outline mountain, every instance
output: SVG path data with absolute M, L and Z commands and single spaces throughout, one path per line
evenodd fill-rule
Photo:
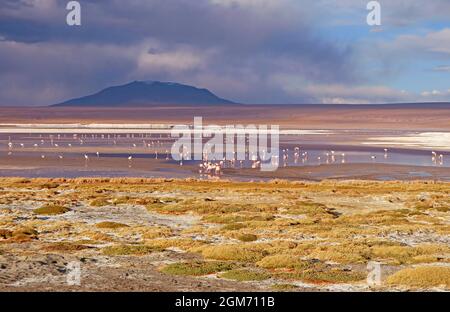
M 127 107 L 138 106 L 142 107 L 162 104 L 165 105 L 206 105 L 235 104 L 233 102 L 220 98 L 208 90 L 197 88 L 192 86 L 169 82 L 151 81 L 136 81 L 123 85 L 110 87 L 92 95 L 73 99 L 51 106 L 63 107 L 61 106 L 86 107 Z

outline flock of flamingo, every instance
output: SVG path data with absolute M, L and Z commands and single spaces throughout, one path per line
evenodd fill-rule
M 230 160 L 224 158 L 220 160 L 214 159 L 210 161 L 206 153 L 202 156 L 203 161 L 199 165 L 198 170 L 201 175 L 221 175 L 224 168 L 244 167 L 244 162 L 241 160 L 237 161 L 233 151 L 233 158 Z M 281 149 L 281 156 L 273 156 L 268 160 L 273 165 L 278 167 L 280 157 L 283 167 L 287 167 L 292 156 L 294 164 L 307 163 L 310 156 L 307 151 L 302 151 L 300 147 L 296 147 L 290 152 L 289 148 Z M 74 141 L 71 143 L 62 143 L 61 139 L 67 136 L 58 134 L 56 137 L 59 141 L 55 142 L 55 136 L 50 134 L 47 141 L 41 136 L 39 137 L 40 143 L 27 143 L 35 150 L 49 143 L 51 147 L 57 148 L 61 148 L 65 147 L 69 149 L 73 148 L 75 144 L 82 146 L 86 143 L 89 135 L 83 135 L 79 136 L 74 134 L 72 138 Z M 162 135 L 157 139 L 147 135 L 141 135 L 142 141 L 142 146 L 147 149 L 153 149 L 154 158 L 158 159 L 162 153 L 158 152 L 164 147 L 164 139 Z M 339 153 L 332 150 L 324 153 L 316 157 L 319 164 L 331 164 L 340 163 L 344 164 L 347 162 L 346 153 Z M 99 138 L 105 139 L 114 146 L 118 146 L 118 140 L 122 138 L 120 134 L 110 135 L 98 135 L 92 134 L 90 138 L 95 139 Z M 249 153 L 248 148 L 245 152 L 249 154 L 249 160 L 253 169 L 257 169 L 261 167 L 261 158 L 253 153 Z M 13 142 L 9 136 L 8 145 L 8 155 L 11 156 L 17 147 L 24 149 L 27 145 L 22 142 Z M 432 150 L 431 155 L 432 164 L 437 165 L 443 165 L 445 156 Z M 179 165 L 184 166 L 183 160 L 191 159 L 184 149 L 179 156 Z M 83 153 L 86 167 L 90 160 L 90 154 Z M 134 159 L 131 154 L 126 158 L 130 168 Z M 138 147 L 138 143 L 132 143 L 128 147 L 132 150 Z M 170 161 L 169 150 L 165 149 L 165 159 Z M 100 159 L 101 155 L 99 151 L 95 151 L 93 157 Z M 384 158 L 387 159 L 389 150 L 385 147 L 384 152 Z M 375 155 L 370 155 L 370 160 L 375 161 L 378 157 Z M 124 138 L 134 138 L 134 134 L 127 134 Z M 64 155 L 59 153 L 58 157 L 60 160 L 64 159 Z M 41 159 L 45 159 L 47 155 L 41 154 Z M 266 159 L 264 150 L 263 152 L 262 159 Z

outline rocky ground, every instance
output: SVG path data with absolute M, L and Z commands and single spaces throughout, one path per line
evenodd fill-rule
M 277 181 L 254 183 L 237 182 L 157 179 L 40 179 L 0 178 L 0 290 L 8 291 L 293 291 L 414 290 L 450 290 L 450 183 L 425 181 L 397 182 L 348 181 L 297 182 Z M 380 272 L 374 269 L 380 262 Z

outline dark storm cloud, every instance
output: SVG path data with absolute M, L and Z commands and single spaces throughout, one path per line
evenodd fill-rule
M 228 5 L 226 1 L 200 0 L 184 0 L 80 1 L 82 8 L 82 27 L 68 27 L 65 22 L 67 0 L 50 0 L 42 1 L 24 0 L 19 2 L 3 1 L 0 8 L 0 53 L 2 60 L 0 78 L 0 103 L 29 104 L 30 97 L 37 104 L 50 104 L 72 96 L 83 95 L 102 87 L 135 79 L 162 80 L 172 80 L 195 84 L 210 88 L 221 95 L 237 101 L 256 102 L 301 102 L 307 100 L 315 101 L 307 94 L 297 94 L 293 97 L 285 92 L 279 84 L 280 78 L 301 77 L 310 82 L 327 83 L 342 83 L 362 80 L 355 68 L 351 46 L 338 47 L 315 33 L 314 17 L 308 15 L 307 5 L 299 6 L 297 1 L 285 0 L 272 1 L 262 0 L 257 4 L 238 4 Z M 44 92 L 35 92 L 41 88 Z
M 31 5 L 25 0 L 3 0 L 0 4 L 0 10 L 3 9 L 19 9 L 22 7 L 26 6 L 30 7 Z

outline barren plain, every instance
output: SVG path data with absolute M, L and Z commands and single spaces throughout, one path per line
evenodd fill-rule
M 336 181 L 308 182 L 291 182 L 276 180 L 268 182 L 204 181 L 194 180 L 109 178 L 101 179 L 45 179 L 1 178 L 0 186 L 0 291 L 78 291 L 82 290 L 103 291 L 131 290 L 140 291 L 255 291 L 418 290 L 450 290 L 450 184 L 445 182 L 417 181 L 404 182 Z M 79 284 L 68 283 L 72 263 L 78 263 L 80 269 Z M 380 264 L 379 280 L 367 283 L 367 277 L 375 261 Z

